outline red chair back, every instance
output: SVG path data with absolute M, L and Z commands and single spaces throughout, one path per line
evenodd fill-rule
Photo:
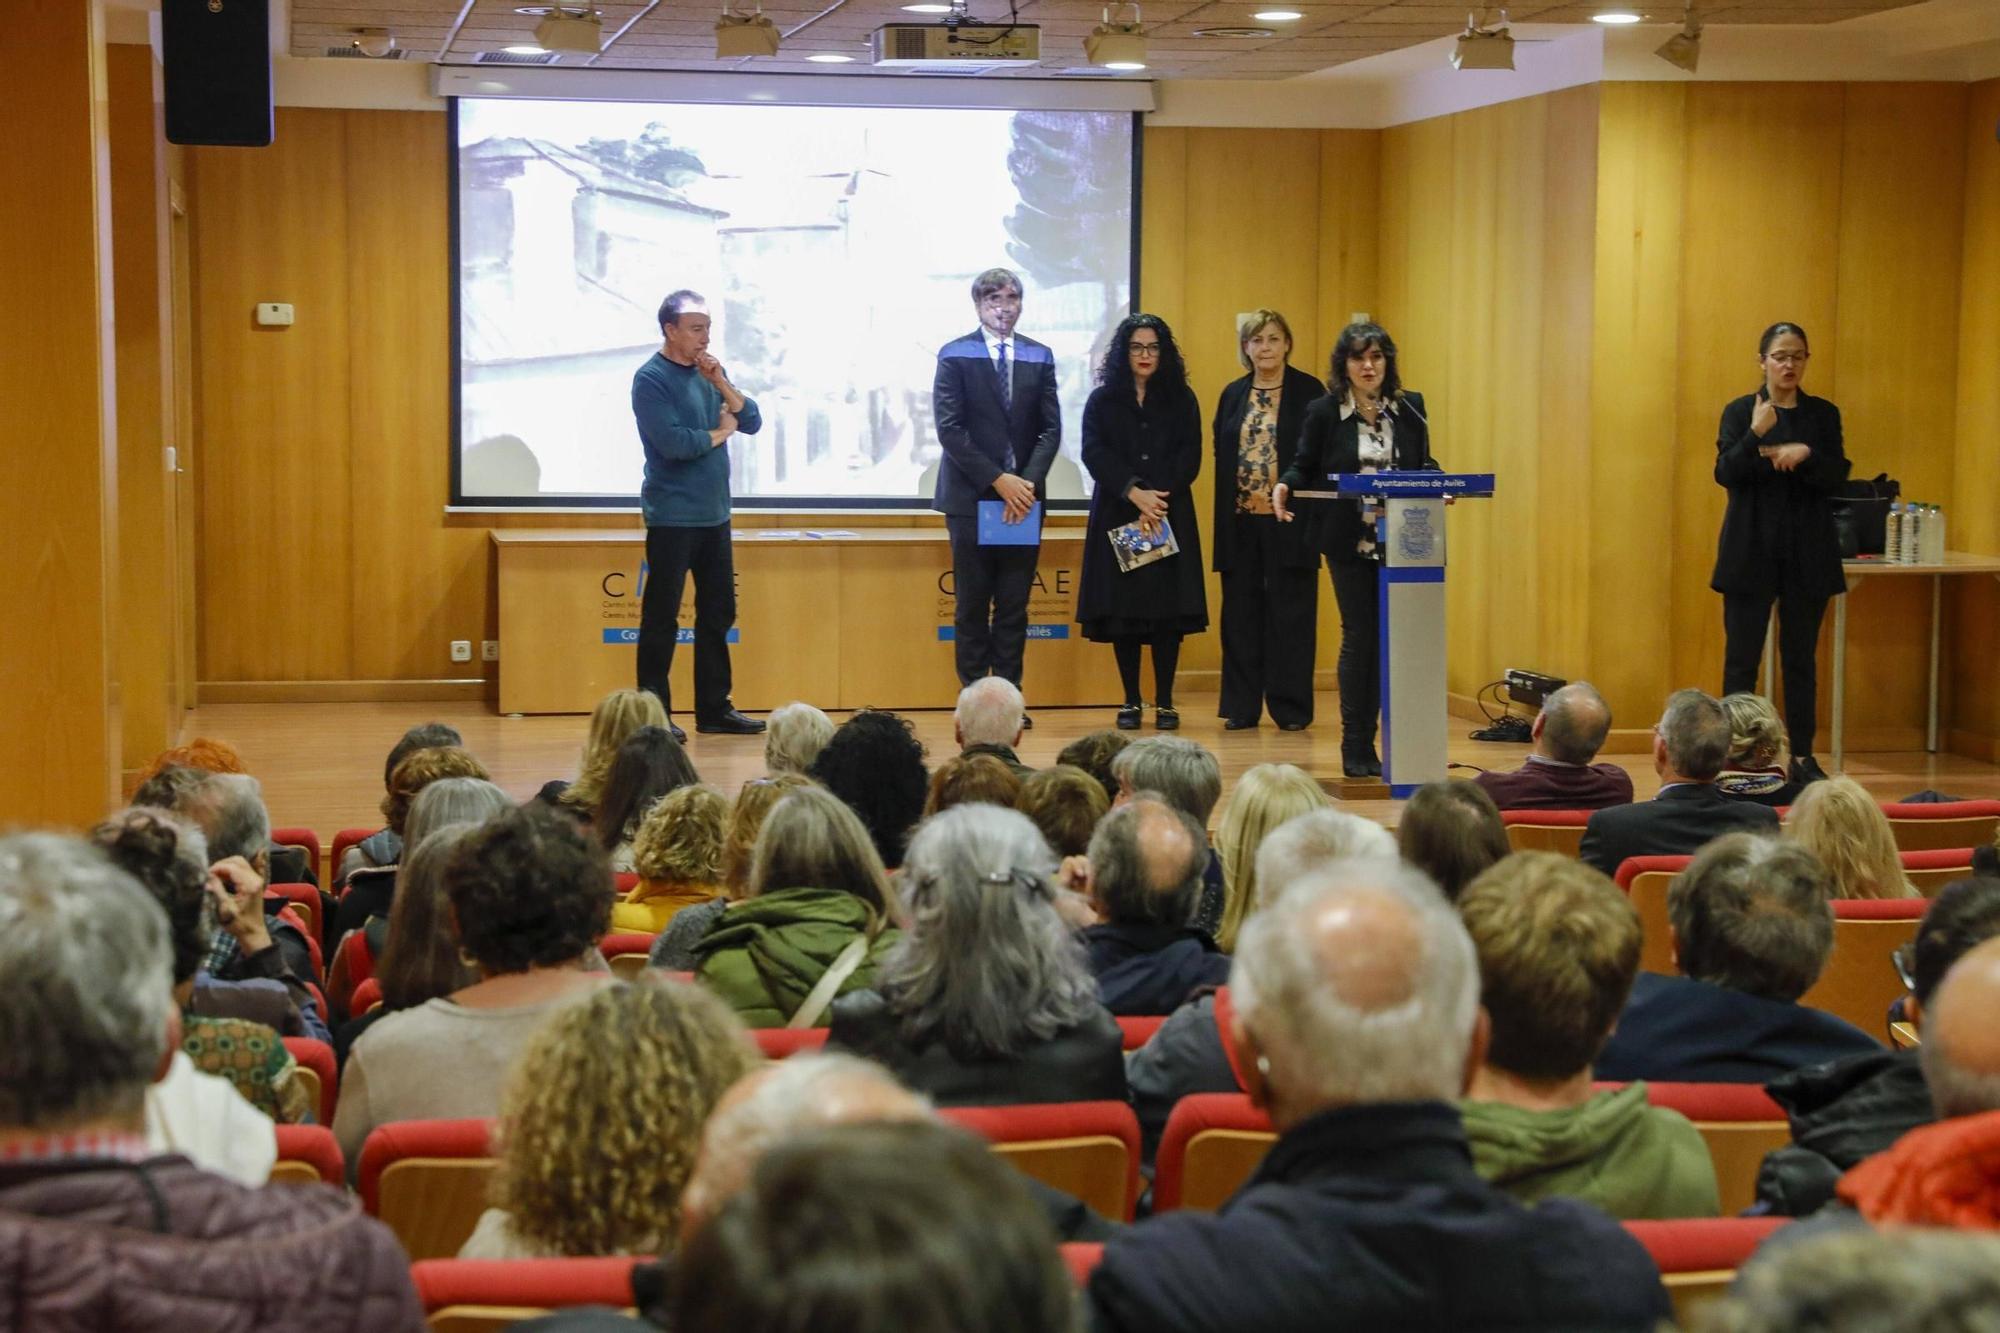
M 273 844 L 298 850 L 306 857 L 312 873 L 323 881 L 326 875 L 326 868 L 322 861 L 322 845 L 315 831 L 302 827 L 273 828 L 270 836 Z
M 624 980 L 630 980 L 646 969 L 651 948 L 657 939 L 655 935 L 633 932 L 618 932 L 605 935 L 599 943 L 599 949 L 617 976 Z
M 1145 1045 L 1165 1022 L 1167 1015 L 1144 1015 L 1140 1016 L 1123 1015 L 1115 1017 L 1122 1034 L 1122 1046 L 1125 1051 L 1135 1050 Z
M 349 932 L 337 947 L 335 976 L 344 980 L 348 989 L 344 994 L 336 993 L 334 999 L 339 1003 L 342 1012 L 351 1016 L 364 1011 L 355 1003 L 355 996 L 361 984 L 374 978 L 374 958 L 364 928 Z
M 383 1002 L 382 986 L 379 979 L 371 976 L 356 986 L 350 998 L 350 1016 L 357 1017 L 364 1015 Z
M 316 947 L 323 931 L 322 901 L 318 890 L 312 885 L 300 883 L 268 883 L 265 892 L 267 901 L 278 900 L 297 913 L 303 921 L 305 933 Z
M 1138 1121 L 1129 1103 L 1097 1101 L 940 1109 L 941 1117 L 983 1136 L 1022 1173 L 1080 1199 L 1108 1219 L 1129 1221 L 1133 1217 L 1140 1189 L 1141 1142 Z
M 1059 1248 L 1064 1263 L 1074 1282 L 1080 1287 L 1086 1284 L 1089 1277 L 1102 1259 L 1103 1243 L 1071 1242 L 1061 1244 Z
M 1593 811 L 1579 810 L 1511 810 L 1502 812 L 1502 820 L 1511 850 L 1533 850 L 1550 851 L 1574 857 L 1578 855 L 1585 828 Z
M 1688 1327 L 1693 1311 L 1727 1290 L 1741 1264 L 1774 1232 L 1789 1222 L 1786 1218 L 1729 1218 L 1662 1221 L 1627 1221 L 1622 1224 L 1651 1254 L 1675 1308 L 1677 1326 Z
M 413 1260 L 455 1256 L 474 1229 L 487 1204 L 487 1181 L 495 1164 L 490 1152 L 491 1119 L 469 1119 L 393 1122 L 371 1130 L 363 1146 L 357 1182 L 365 1210 L 389 1225 Z
M 614 877 L 616 891 L 622 897 L 638 886 L 641 877 L 636 872 L 615 872 Z
M 1642 970 L 1671 975 L 1674 971 L 1667 903 L 1668 891 L 1674 878 L 1691 863 L 1693 857 L 1684 855 L 1629 857 L 1619 865 L 1615 878 L 1620 888 L 1624 890 L 1640 918 L 1643 932 L 1640 965 Z
M 1930 901 L 1922 898 L 1892 899 L 1837 899 L 1832 904 L 1835 919 L 1833 951 L 1818 979 L 1799 1002 L 1840 1017 L 1880 1040 L 1886 1040 L 1889 1007 L 1906 993 L 1891 957 L 1897 948 L 1914 938 Z
M 433 1333 L 463 1333 L 503 1326 L 569 1307 L 597 1305 L 626 1310 L 633 1307 L 632 1270 L 646 1260 L 635 1256 L 512 1260 L 463 1260 L 448 1258 L 422 1260 L 411 1266 L 411 1276 Z
M 1249 1178 L 1277 1136 L 1267 1116 L 1242 1092 L 1185 1095 L 1174 1105 L 1156 1153 L 1153 1206 L 1156 1213 L 1179 1208 L 1214 1210 Z
M 1934 898 L 1946 885 L 1971 875 L 1973 847 L 1903 850 L 1899 857 L 1907 880 L 1926 898 Z
M 1955 802 L 1925 803 L 1882 803 L 1882 809 L 1889 821 L 1899 849 L 1906 851 L 1958 848 L 1994 842 L 2000 833 L 2000 800 L 1970 800 Z
M 345 1163 L 337 1142 L 327 1125 L 275 1125 L 277 1159 L 270 1176 L 271 1183 L 290 1184 L 308 1184 L 321 1183 L 342 1187 L 345 1183 Z
M 781 1060 L 800 1052 L 820 1049 L 825 1044 L 829 1030 L 825 1028 L 799 1028 L 751 1029 L 751 1034 L 763 1055 L 769 1060 Z
M 318 1124 L 328 1127 L 332 1124 L 337 1103 L 337 1064 L 332 1048 L 324 1041 L 306 1037 L 283 1037 L 283 1044 L 301 1070 L 310 1072 L 314 1076 L 318 1091 L 314 1109 Z

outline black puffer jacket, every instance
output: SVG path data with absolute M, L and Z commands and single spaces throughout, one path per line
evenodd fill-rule
M 408 1259 L 392 1234 L 347 1196 L 326 1186 L 252 1189 L 198 1170 L 184 1158 L 169 1155 L 134 1164 L 101 1161 L 0 1166 L 0 1327 L 18 1333 L 199 1329 L 206 1333 L 238 1333 L 281 1328 L 291 1333 L 422 1333 L 426 1322 L 410 1279 Z
M 1787 1111 L 1794 1142 L 1767 1155 L 1760 1168 L 1756 1197 L 1766 1212 L 1787 1216 L 1808 1216 L 1831 1202 L 1841 1175 L 1864 1159 L 1886 1149 L 1911 1129 L 1933 1122 L 1935 1114 L 1916 1051 L 1881 1051 L 1848 1057 L 1799 1070 L 1769 1082 L 1767 1092 Z

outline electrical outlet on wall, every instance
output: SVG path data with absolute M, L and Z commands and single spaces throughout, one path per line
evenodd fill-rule
M 453 662 L 465 663 L 472 661 L 471 645 L 470 641 L 455 640 L 450 642 L 450 657 Z
M 499 660 L 499 645 L 497 640 L 483 640 L 481 644 L 481 660 L 487 662 L 495 662 Z

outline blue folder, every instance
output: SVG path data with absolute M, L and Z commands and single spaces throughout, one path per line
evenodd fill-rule
M 978 504 L 978 544 L 998 546 L 1037 546 L 1041 540 L 1042 506 L 1040 502 L 1033 504 L 1024 518 L 1019 523 L 1009 524 L 1004 521 L 1005 502 L 998 500 L 980 500 Z

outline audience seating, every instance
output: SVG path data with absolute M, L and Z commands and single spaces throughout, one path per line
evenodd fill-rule
M 349 1000 L 349 1018 L 364 1015 L 380 1005 L 383 1001 L 380 979 L 371 976 L 356 986 Z
M 1001 1155 L 1024 1174 L 1080 1199 L 1106 1218 L 1116 1221 L 1132 1220 L 1140 1188 L 1141 1139 L 1137 1116 L 1126 1102 L 1097 1101 L 978 1107 L 940 1108 L 940 1116 L 987 1138 Z
M 487 1182 L 496 1162 L 490 1154 L 491 1119 L 466 1119 L 398 1122 L 378 1126 L 366 1138 L 359 1163 L 358 1185 L 365 1211 L 389 1225 L 413 1260 L 455 1256 L 474 1229 L 487 1204 Z
M 1994 842 L 2000 833 L 2000 800 L 1970 800 L 1938 803 L 1882 803 L 1882 809 L 1889 820 L 1899 849 L 1906 851 L 1956 848 Z
M 275 1125 L 277 1158 L 270 1176 L 271 1183 L 291 1185 L 323 1183 L 345 1188 L 345 1162 L 331 1129 L 324 1125 Z
M 1801 1003 L 1837 1015 L 1879 1039 L 1884 1039 L 1888 1008 L 1906 992 L 1890 956 L 1900 945 L 1914 938 L 1929 901 L 1921 898 L 1874 900 L 1834 900 L 1834 949 L 1818 981 L 1801 999 Z
M 341 864 L 348 849 L 374 835 L 381 829 L 356 828 L 348 828 L 337 831 L 332 842 L 329 855 L 328 868 L 329 884 L 332 877 L 338 877 Z
M 1783 1110 L 1758 1084 L 1646 1082 L 1647 1100 L 1653 1106 L 1670 1108 L 1687 1117 L 1703 1137 L 1715 1166 L 1721 1211 L 1726 1217 L 1740 1212 L 1755 1203 L 1757 1177 L 1764 1155 L 1791 1142 L 1790 1126 Z M 1594 1085 L 1599 1091 L 1624 1086 L 1613 1082 Z
M 271 883 L 266 886 L 266 899 L 281 901 L 298 913 L 303 919 L 309 938 L 316 943 L 321 939 L 323 930 L 322 902 L 318 890 L 312 885 L 300 883 Z
M 273 828 L 270 837 L 274 845 L 298 850 L 306 857 L 312 873 L 323 881 L 326 875 L 326 868 L 322 860 L 322 846 L 315 831 L 302 827 Z
M 336 946 L 334 963 L 329 978 L 329 988 L 340 1003 L 342 1012 L 351 1015 L 355 1012 L 354 993 L 362 983 L 373 978 L 375 961 L 364 930 L 351 930 Z
M 1179 1208 L 1212 1211 L 1231 1196 L 1251 1175 L 1277 1136 L 1266 1114 L 1241 1093 L 1213 1093 L 1182 1096 L 1171 1113 L 1156 1153 L 1153 1204 L 1155 1214 Z
M 635 872 L 614 872 L 615 889 L 621 898 L 637 887 L 640 878 Z
M 326 976 L 325 964 L 321 944 L 317 933 L 293 903 L 286 901 L 277 914 L 277 918 L 300 932 L 307 946 L 313 975 L 303 979 L 318 986 L 324 984 Z
M 1086 1284 L 1090 1276 L 1101 1260 L 1104 1246 L 1101 1242 L 1070 1242 L 1059 1245 L 1062 1259 L 1074 1282 L 1080 1287 Z
M 609 964 L 613 973 L 622 980 L 632 981 L 647 969 L 650 950 L 656 939 L 655 935 L 633 932 L 608 933 L 600 942 L 599 949 Z
M 781 1060 L 799 1052 L 817 1050 L 825 1045 L 828 1034 L 827 1028 L 762 1028 L 751 1030 L 751 1034 L 765 1058 L 771 1060 Z
M 1934 898 L 1946 885 L 1971 876 L 1973 847 L 1903 850 L 1900 855 L 1905 877 L 1926 899 Z
M 1739 1268 L 1773 1232 L 1790 1222 L 1785 1218 L 1728 1218 L 1663 1221 L 1628 1221 L 1622 1225 L 1645 1247 L 1659 1268 L 1675 1309 L 1676 1323 L 1685 1328 L 1694 1309 L 1726 1291 Z
M 1125 1051 L 1135 1050 L 1145 1045 L 1165 1022 L 1168 1015 L 1155 1015 L 1133 1016 L 1115 1016 L 1122 1033 L 1122 1046 Z
M 1618 867 L 1615 877 L 1617 883 L 1627 894 L 1640 918 L 1643 932 L 1640 965 L 1642 970 L 1668 975 L 1675 973 L 1667 907 L 1668 890 L 1672 881 L 1693 859 L 1687 855 L 1658 855 L 1626 858 Z
M 1554 852 L 1573 857 L 1578 856 L 1585 829 L 1592 811 L 1580 810 L 1510 810 L 1502 812 L 1502 820 L 1511 849 L 1517 851 L 1533 850 Z
M 646 1258 L 627 1257 L 508 1260 L 427 1259 L 413 1264 L 410 1273 L 433 1333 L 486 1333 L 566 1307 L 599 1306 L 630 1310 L 633 1305 L 632 1270 Z
M 332 1123 L 337 1102 L 337 1065 L 331 1045 L 323 1041 L 306 1037 L 283 1037 L 283 1044 L 297 1064 L 301 1075 L 307 1077 L 314 1092 L 314 1110 L 318 1124 L 328 1126 Z

